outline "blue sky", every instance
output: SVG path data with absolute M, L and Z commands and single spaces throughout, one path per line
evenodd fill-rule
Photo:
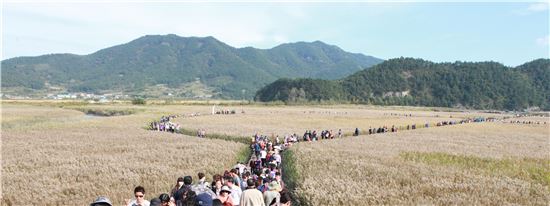
M 437 62 L 472 61 L 497 61 L 509 66 L 515 66 L 537 58 L 549 58 L 549 2 L 494 2 L 490 3 L 466 2 L 443 3 L 429 2 L 401 2 L 395 3 L 373 2 L 351 2 L 347 3 L 329 2 L 276 3 L 272 2 L 209 3 L 189 2 L 132 2 L 118 3 L 111 1 L 96 3 L 91 2 L 69 3 L 65 1 L 33 1 L 25 3 L 9 1 L 3 3 L 2 16 L 2 60 L 18 56 L 34 56 L 53 53 L 89 54 L 104 48 L 128 42 L 141 36 L 149 34 L 176 34 L 182 36 L 212 36 L 234 47 L 244 47 L 249 46 L 266 49 L 288 42 L 319 40 L 339 47 L 347 51 L 366 54 L 385 59 L 403 56 L 421 58 Z

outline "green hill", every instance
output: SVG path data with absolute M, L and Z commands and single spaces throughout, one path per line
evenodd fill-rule
M 310 43 L 303 42 L 284 44 L 271 49 L 239 48 L 232 47 L 211 37 L 200 38 L 194 37 L 187 38 L 174 35 L 148 35 L 124 44 L 104 49 L 88 55 L 55 54 L 32 57 L 18 57 L 2 61 L 2 91 L 6 93 L 25 95 L 56 91 L 61 92 L 114 93 L 137 94 L 151 96 L 145 90 L 152 87 L 161 86 L 176 93 L 180 97 L 189 97 L 184 88 L 191 83 L 200 84 L 216 98 L 229 98 L 240 99 L 244 96 L 251 98 L 258 89 L 282 77 L 304 77 L 328 79 L 338 79 L 383 61 L 374 57 L 346 52 L 336 47 L 318 41 Z
M 514 68 L 507 67 L 499 63 L 493 62 L 475 62 L 435 63 L 421 59 L 405 58 L 396 58 L 376 65 L 367 70 L 363 70 L 340 80 L 328 81 L 309 79 L 281 79 L 259 90 L 256 96 L 256 100 L 263 101 L 283 101 L 287 102 L 304 101 L 342 101 L 368 103 L 386 105 L 403 105 L 461 107 L 480 109 L 496 109 L 517 110 L 532 107 L 539 107 L 546 110 L 550 110 L 550 59 L 539 59 Z

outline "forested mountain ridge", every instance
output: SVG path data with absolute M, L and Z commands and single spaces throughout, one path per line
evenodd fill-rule
M 390 105 L 440 106 L 445 107 L 462 107 L 480 109 L 518 110 L 533 107 L 537 107 L 550 110 L 550 59 L 538 59 L 516 67 L 508 67 L 496 62 L 470 62 L 436 63 L 420 59 L 408 58 L 395 58 L 384 62 L 339 80 L 332 81 L 308 79 L 281 79 L 259 90 L 255 98 L 260 101 L 283 101 L 287 102 L 304 101 L 343 101 Z
M 252 97 L 257 89 L 282 77 L 305 77 L 329 79 L 338 79 L 383 61 L 374 57 L 346 52 L 335 46 L 328 45 L 319 41 L 309 43 L 302 42 L 283 44 L 271 49 L 234 48 L 212 37 L 182 37 L 175 35 L 147 35 L 127 43 L 100 50 L 89 55 L 55 54 L 32 57 L 18 57 L 2 61 L 2 91 L 17 91 L 21 93 L 57 90 L 61 91 L 95 93 L 120 92 L 147 95 L 144 91 L 156 85 L 162 85 L 174 92 L 174 96 L 193 97 L 181 91 L 191 84 L 198 84 L 214 98 L 227 98 L 240 99 L 244 97 Z

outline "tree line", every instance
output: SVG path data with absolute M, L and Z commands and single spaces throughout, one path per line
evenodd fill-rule
M 287 103 L 332 101 L 384 105 L 433 106 L 442 107 L 460 107 L 478 109 L 518 110 L 536 107 L 545 110 L 550 110 L 550 59 L 538 59 L 516 67 L 508 67 L 496 62 L 470 62 L 436 63 L 420 59 L 402 57 L 389 60 L 339 80 L 299 79 L 280 79 L 264 87 L 257 92 L 255 97 L 256 101 L 282 101 Z

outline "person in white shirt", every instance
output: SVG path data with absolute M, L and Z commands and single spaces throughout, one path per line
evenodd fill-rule
M 135 199 L 131 200 L 127 200 L 127 206 L 150 206 L 150 202 L 149 201 L 145 199 L 145 191 L 143 187 L 141 186 L 137 186 L 134 190 Z
M 260 151 L 260 156 L 262 163 L 263 166 L 266 166 L 267 162 L 266 158 L 267 156 L 267 152 L 265 149 Z
M 232 177 L 228 177 L 224 180 L 226 180 L 226 185 L 230 188 L 231 192 L 231 194 L 230 195 L 233 201 L 234 206 L 238 206 L 240 204 L 240 200 L 242 193 L 242 189 L 233 183 L 233 179 Z

